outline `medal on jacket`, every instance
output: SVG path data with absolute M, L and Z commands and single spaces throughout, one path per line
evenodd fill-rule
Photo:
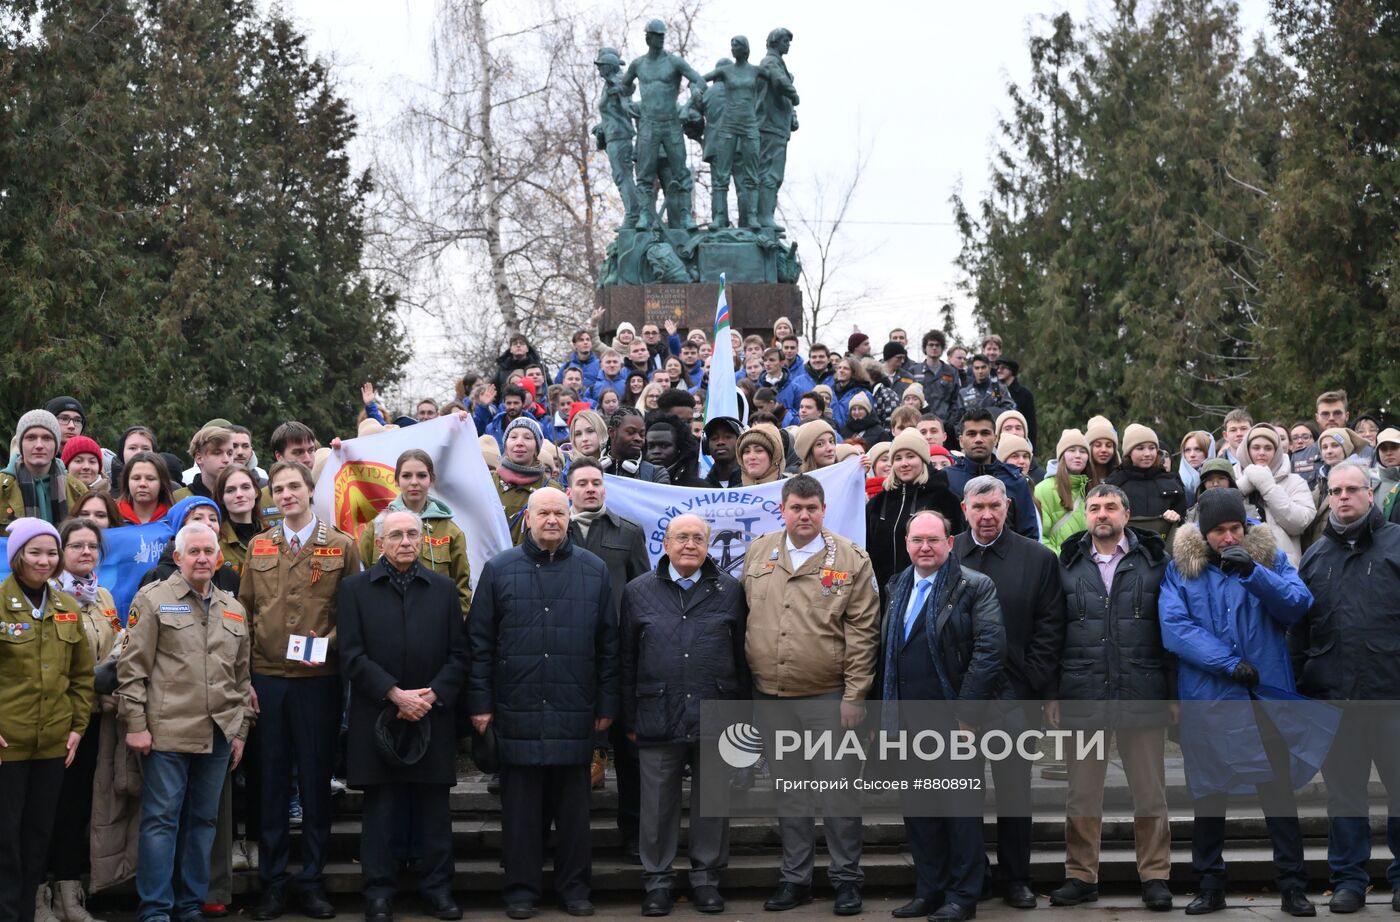
M 830 535 L 824 533 L 823 537 L 826 548 L 822 566 L 821 579 L 822 589 L 820 593 L 824 596 L 829 596 L 839 589 L 844 582 L 833 588 L 834 576 L 845 577 L 849 574 L 838 574 L 833 570 L 836 553 L 836 546 L 834 538 Z

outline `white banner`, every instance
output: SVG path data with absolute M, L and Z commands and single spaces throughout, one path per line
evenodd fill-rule
M 642 526 L 651 562 L 654 566 L 664 554 L 663 541 L 666 527 L 673 518 L 685 514 L 697 514 L 711 524 L 710 556 L 719 567 L 739 579 L 747 546 L 755 537 L 784 528 L 780 511 L 783 482 L 728 489 L 699 489 L 657 484 L 609 475 L 605 476 L 607 509 Z M 826 503 L 824 527 L 864 547 L 866 539 L 865 472 L 856 457 L 848 460 L 816 472 L 813 476 L 823 484 Z
M 452 414 L 427 422 L 343 442 L 327 461 L 316 487 L 312 506 L 317 516 L 354 536 L 400 493 L 393 477 L 397 459 L 406 449 L 417 448 L 426 451 L 433 459 L 436 478 L 431 494 L 452 509 L 454 522 L 465 532 L 473 587 L 487 560 L 512 546 L 510 535 L 492 477 L 480 450 L 477 431 L 470 417 L 460 418 Z

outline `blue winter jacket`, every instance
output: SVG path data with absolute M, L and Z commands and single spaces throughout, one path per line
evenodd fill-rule
M 1157 601 L 1164 648 L 1178 658 L 1178 697 L 1182 701 L 1181 736 L 1188 785 L 1194 797 L 1244 790 L 1272 776 L 1250 704 L 1251 699 L 1292 699 L 1297 695 L 1287 639 L 1288 628 L 1307 614 L 1313 597 L 1265 525 L 1249 525 L 1242 543 L 1257 565 L 1247 578 L 1225 573 L 1198 527 L 1187 523 L 1178 529 Z M 1270 716 L 1288 743 L 1292 759 L 1290 770 L 1295 789 L 1308 781 L 1320 765 L 1332 738 L 1300 723 L 1307 710 L 1271 704 Z M 1243 659 L 1259 669 L 1260 685 L 1254 695 L 1231 675 Z
M 598 380 L 601 374 L 600 362 L 596 353 L 590 353 L 588 360 L 581 360 L 574 351 L 556 373 L 554 384 L 562 384 L 565 371 L 571 366 L 581 369 L 584 381 L 584 390 L 588 392 Z

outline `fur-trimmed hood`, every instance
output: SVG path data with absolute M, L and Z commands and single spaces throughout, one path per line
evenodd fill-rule
M 1205 537 L 1196 524 L 1184 524 L 1177 529 L 1172 546 L 1172 558 L 1183 577 L 1188 580 L 1199 578 L 1211 561 L 1211 549 Z M 1259 565 L 1272 569 L 1275 563 L 1278 547 L 1276 539 L 1267 525 L 1255 523 L 1247 526 L 1241 545 Z

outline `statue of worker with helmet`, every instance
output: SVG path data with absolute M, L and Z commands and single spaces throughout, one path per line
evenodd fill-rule
M 606 152 L 610 165 L 612 178 L 620 193 L 625 210 L 623 226 L 629 228 L 637 226 L 640 200 L 634 178 L 633 120 L 638 116 L 636 104 L 630 99 L 630 92 L 624 92 L 619 76 L 622 69 L 621 56 L 615 48 L 603 47 L 599 51 L 594 63 L 603 82 L 603 88 L 598 104 L 601 120 L 592 130 L 599 149 Z

